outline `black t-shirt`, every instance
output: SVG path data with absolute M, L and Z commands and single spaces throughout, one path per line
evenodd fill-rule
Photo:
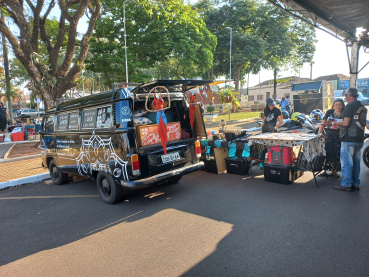
M 5 119 L 6 120 L 7 119 L 6 112 L 7 108 L 3 107 L 4 108 L 0 108 L 0 119 Z
M 269 107 L 266 107 L 264 111 L 265 123 L 273 123 L 275 126 L 278 118 L 281 114 L 281 110 L 275 107 L 271 110 L 270 111 Z
M 364 135 L 366 122 L 367 112 L 366 108 L 358 101 L 354 101 L 346 105 L 346 106 L 343 112 L 343 118 L 351 118 L 349 126 L 345 127 L 346 126 L 341 127 L 341 134 L 345 134 L 341 138 L 341 142 L 363 142 Z

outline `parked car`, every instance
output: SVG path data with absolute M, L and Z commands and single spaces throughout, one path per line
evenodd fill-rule
M 68 174 L 77 174 L 95 179 L 97 184 L 98 191 L 103 201 L 110 204 L 119 202 L 127 189 L 132 189 L 146 187 L 164 182 L 175 183 L 184 175 L 204 168 L 204 162 L 200 161 L 201 153 L 201 147 L 197 137 L 206 137 L 206 131 L 203 119 L 200 112 L 199 104 L 193 104 L 195 108 L 193 127 L 191 127 L 187 95 L 188 91 L 194 88 L 211 84 L 214 81 L 194 80 L 158 80 L 139 85 L 130 91 L 123 88 L 115 89 L 60 103 L 46 111 L 41 127 L 41 142 L 42 166 L 49 169 L 51 178 L 54 184 L 59 185 L 66 183 Z M 154 108 L 150 108 L 154 95 L 147 93 L 164 87 L 168 90 L 166 94 L 162 96 L 167 109 L 165 113 L 167 120 L 168 139 L 165 152 L 158 135 L 157 114 Z
M 362 96 L 364 95 L 360 92 L 358 92 L 358 96 L 357 100 L 359 101 L 364 105 L 369 105 L 369 98 Z M 341 96 L 343 97 L 335 97 L 335 99 L 342 99 L 344 101 L 345 105 L 347 104 L 345 96 Z

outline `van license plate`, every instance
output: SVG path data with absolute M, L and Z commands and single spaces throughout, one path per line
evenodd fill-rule
M 163 164 L 164 163 L 168 163 L 173 162 L 181 158 L 180 157 L 180 156 L 178 152 L 173 152 L 175 153 L 169 153 L 171 154 L 161 156 Z

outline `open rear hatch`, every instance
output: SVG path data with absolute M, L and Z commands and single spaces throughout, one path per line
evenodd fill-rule
M 150 174 L 167 171 L 177 167 L 180 167 L 193 160 L 193 156 L 197 156 L 194 152 L 194 143 L 197 137 L 206 137 L 206 130 L 202 114 L 201 113 L 199 104 L 195 104 L 195 114 L 194 119 L 193 128 L 190 132 L 190 137 L 186 139 L 181 139 L 173 141 L 168 141 L 167 146 L 167 154 L 165 154 L 161 145 L 157 144 L 149 146 L 142 146 L 141 136 L 142 134 L 140 128 L 137 128 L 137 136 L 139 148 L 141 168 L 147 168 Z M 159 86 L 163 86 L 168 89 L 172 104 L 173 109 L 183 110 L 179 113 L 178 120 L 181 125 L 181 129 L 188 131 L 189 113 L 188 114 L 189 107 L 185 99 L 187 90 L 188 91 L 204 85 L 213 85 L 226 82 L 220 81 L 215 82 L 211 80 L 158 80 L 142 84 L 131 90 L 134 95 L 135 101 L 137 103 L 145 101 L 147 95 L 152 88 Z M 164 101 L 167 95 L 162 94 Z M 145 170 L 140 171 L 145 175 Z M 143 132 L 147 134 L 146 130 Z

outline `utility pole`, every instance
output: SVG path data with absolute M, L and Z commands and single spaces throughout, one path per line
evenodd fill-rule
M 84 87 L 84 75 L 83 77 L 84 70 L 82 70 L 82 84 L 83 86 L 82 97 L 84 97 L 84 92 L 85 94 Z
M 312 81 L 312 70 L 313 64 L 311 61 L 310 66 L 311 66 L 310 75 L 310 81 Z
M 92 87 L 92 92 L 94 92 L 94 76 L 93 75 L 94 75 L 92 71 L 92 77 L 93 82 Z
M 124 26 L 124 36 L 125 52 L 125 60 L 126 74 L 126 78 L 127 88 L 128 86 L 129 81 L 128 78 L 128 71 L 127 58 L 127 54 L 126 37 L 127 37 L 126 32 L 126 24 L 125 20 L 126 22 L 125 13 L 125 3 L 128 1 L 124 1 L 123 4 L 123 10 Z
M 4 34 L 2 34 L 3 49 L 4 63 L 5 77 L 6 93 L 6 97 L 8 110 L 10 118 L 10 121 L 13 122 L 13 116 L 10 91 L 10 83 L 9 68 L 8 53 L 7 44 L 7 40 Z M 5 14 L 2 8 L 1 13 L 1 17 L 5 22 Z

